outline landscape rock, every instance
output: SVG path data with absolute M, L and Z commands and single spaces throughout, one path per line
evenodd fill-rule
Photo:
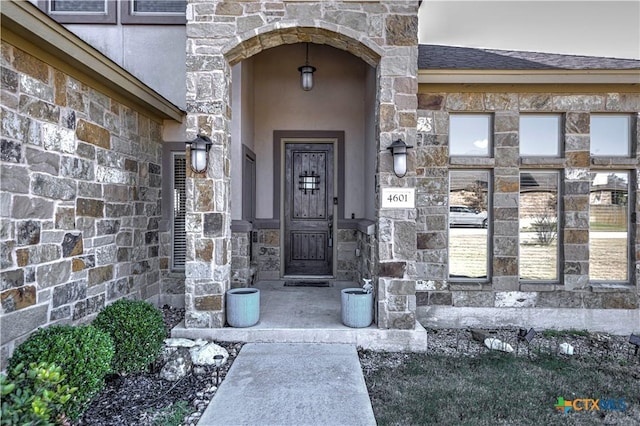
M 199 347 L 194 347 L 190 349 L 191 359 L 194 365 L 214 365 L 214 355 L 222 355 L 223 359 L 221 365 L 224 365 L 227 361 L 229 355 L 226 349 L 216 344 L 212 343 L 208 343 L 203 346 Z
M 592 346 L 597 348 L 601 348 L 607 350 L 611 349 L 610 343 L 611 337 L 607 335 L 600 333 L 592 333 L 589 337 L 589 341 Z
M 502 342 L 501 340 L 494 338 L 487 338 L 484 342 L 485 346 L 492 350 L 497 350 L 509 353 L 512 353 L 514 350 L 512 346 L 508 343 Z
M 168 338 L 164 340 L 165 345 L 169 347 L 181 347 L 190 348 L 200 344 L 197 342 L 190 339 L 182 338 Z
M 574 353 L 574 347 L 570 344 L 565 342 L 559 345 L 559 350 L 561 354 L 569 355 L 573 355 Z
M 189 351 L 187 348 L 179 348 L 169 356 L 169 359 L 162 368 L 160 372 L 160 377 L 168 381 L 177 381 L 186 376 L 190 371 L 192 364 Z

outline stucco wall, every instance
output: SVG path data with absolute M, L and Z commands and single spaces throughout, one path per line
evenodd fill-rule
M 327 46 L 311 44 L 308 62 L 317 68 L 314 77 L 314 88 L 307 92 L 300 88 L 298 67 L 304 63 L 305 53 L 304 44 L 294 44 L 270 49 L 254 57 L 253 77 L 252 86 L 254 95 L 255 129 L 255 151 L 257 158 L 257 218 L 273 218 L 273 130 L 345 130 L 345 217 L 350 218 L 352 213 L 357 217 L 364 217 L 364 152 L 374 149 L 375 141 L 365 141 L 365 104 L 367 89 L 365 75 L 366 63 L 348 53 Z
M 180 108 L 184 109 L 186 104 L 186 84 L 184 76 L 186 72 L 186 28 L 182 25 L 102 25 L 68 24 L 64 26 L 87 42 Z

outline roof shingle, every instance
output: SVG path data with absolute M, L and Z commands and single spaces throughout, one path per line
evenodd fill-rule
M 599 57 L 532 52 L 448 46 L 427 44 L 419 46 L 418 69 L 442 69 L 515 70 L 634 70 L 640 69 L 640 60 Z

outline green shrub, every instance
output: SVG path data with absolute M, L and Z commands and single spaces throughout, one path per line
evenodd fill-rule
M 0 394 L 2 399 L 0 425 L 9 425 L 53 425 L 55 421 L 62 423 L 65 417 L 65 406 L 77 389 L 69 387 L 65 382 L 66 376 L 62 373 L 62 369 L 54 364 L 43 362 L 39 364 L 31 363 L 29 368 L 25 371 L 24 364 L 18 364 L 11 373 L 12 379 L 0 373 Z
M 106 307 L 99 313 L 93 323 L 94 326 L 110 334 L 114 342 L 115 352 L 112 364 L 114 371 L 121 373 L 126 373 L 146 371 L 150 364 L 161 354 L 163 342 L 166 336 L 166 332 L 161 311 L 149 303 L 140 300 L 136 301 L 126 299 L 122 299 Z
M 104 386 L 104 377 L 111 371 L 110 367 L 114 352 L 112 340 L 108 334 L 89 325 L 75 327 L 65 325 L 63 326 L 53 326 L 41 329 L 32 334 L 27 340 L 17 347 L 9 362 L 10 378 L 15 379 L 11 374 L 19 364 L 28 365 L 35 363 L 47 362 L 56 364 L 66 376 L 68 385 L 78 389 L 65 408 L 66 415 L 73 420 L 79 417 L 86 409 L 91 400 Z

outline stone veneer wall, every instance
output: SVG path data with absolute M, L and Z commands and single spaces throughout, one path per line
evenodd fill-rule
M 2 43 L 2 87 L 0 209 L 0 293 L 1 305 L 0 316 L 2 368 L 16 345 L 37 328 L 58 323 L 87 322 L 109 302 L 125 297 L 158 301 L 160 268 L 158 226 L 161 198 L 161 125 L 10 45 Z
M 344 281 L 354 281 L 357 286 L 359 280 L 356 254 L 356 250 L 358 246 L 358 237 L 359 231 L 355 229 L 337 229 L 337 258 L 333 260 L 336 264 L 336 279 Z
M 280 248 L 280 229 L 256 229 L 251 234 L 233 233 L 233 250 L 231 287 L 244 287 L 249 286 L 253 279 L 262 280 L 280 280 L 281 253 Z M 361 232 L 355 229 L 338 229 L 337 234 L 337 258 L 333 259 L 336 264 L 336 280 L 360 282 L 361 268 L 355 253 L 356 249 L 360 246 L 359 241 Z M 249 244 L 248 239 L 255 235 L 255 243 L 253 243 L 252 256 L 248 263 Z M 369 253 L 372 247 L 368 247 Z
M 638 144 L 640 137 L 640 94 L 612 93 L 569 94 L 565 93 L 425 93 L 419 93 L 418 128 L 416 164 L 418 276 L 417 295 L 418 305 L 448 305 L 456 307 L 531 307 L 562 308 L 606 308 L 639 309 L 640 258 L 640 193 L 638 188 L 640 151 Z M 448 169 L 491 169 L 493 182 L 492 214 L 493 224 L 490 282 L 448 281 L 448 208 Z M 632 275 L 628 284 L 610 283 L 598 284 L 589 282 L 589 170 L 630 170 L 632 194 L 635 200 L 635 213 L 630 230 Z M 561 170 L 561 198 L 562 254 L 559 283 L 527 283 L 518 281 L 518 228 L 519 172 L 520 168 L 530 170 Z M 564 114 L 564 152 L 561 158 L 519 158 L 518 125 L 520 112 L 551 112 Z M 453 112 L 492 113 L 494 118 L 494 154 L 492 158 L 448 158 L 449 114 Z M 589 135 L 590 116 L 592 112 L 630 113 L 634 118 L 632 158 L 590 158 Z
M 253 233 L 256 242 L 254 243 L 252 256 L 252 264 L 255 265 L 258 280 L 265 279 L 263 280 L 280 279 L 280 274 L 281 257 L 280 248 L 280 233 L 279 229 L 255 229 Z
M 234 221 L 232 228 L 232 248 L 231 271 L 231 288 L 248 287 L 252 286 L 255 278 L 256 272 L 251 260 L 253 247 L 252 234 L 252 226 L 250 222 L 242 221 Z
M 378 90 L 375 107 L 376 139 L 378 158 L 376 194 L 384 187 L 414 186 L 412 176 L 397 178 L 393 173 L 391 157 L 386 149 L 394 140 L 401 138 L 410 145 L 415 145 L 416 129 L 417 57 L 418 51 L 417 28 L 418 1 L 402 1 L 388 0 L 361 2 L 329 0 L 320 2 L 301 2 L 284 0 L 227 2 L 200 0 L 190 0 L 187 5 L 187 137 L 195 137 L 198 133 L 210 136 L 213 142 L 208 170 L 200 176 L 190 176 L 187 180 L 188 199 L 186 224 L 188 249 L 185 288 L 185 326 L 198 328 L 221 327 L 225 324 L 223 295 L 230 286 L 231 276 L 230 162 L 231 66 L 262 51 L 278 45 L 309 42 L 329 45 L 349 52 L 376 68 Z M 388 211 L 378 209 L 376 219 L 380 225 L 381 238 L 376 248 L 378 265 L 373 265 L 379 276 L 377 290 L 378 327 L 383 328 L 414 329 L 416 320 L 415 297 L 416 270 L 415 265 L 416 215 L 414 210 Z M 198 204 L 199 188 L 213 188 L 212 202 Z M 199 248 L 206 246 L 215 250 L 215 256 L 200 256 Z M 260 246 L 257 251 L 268 250 L 268 246 Z

